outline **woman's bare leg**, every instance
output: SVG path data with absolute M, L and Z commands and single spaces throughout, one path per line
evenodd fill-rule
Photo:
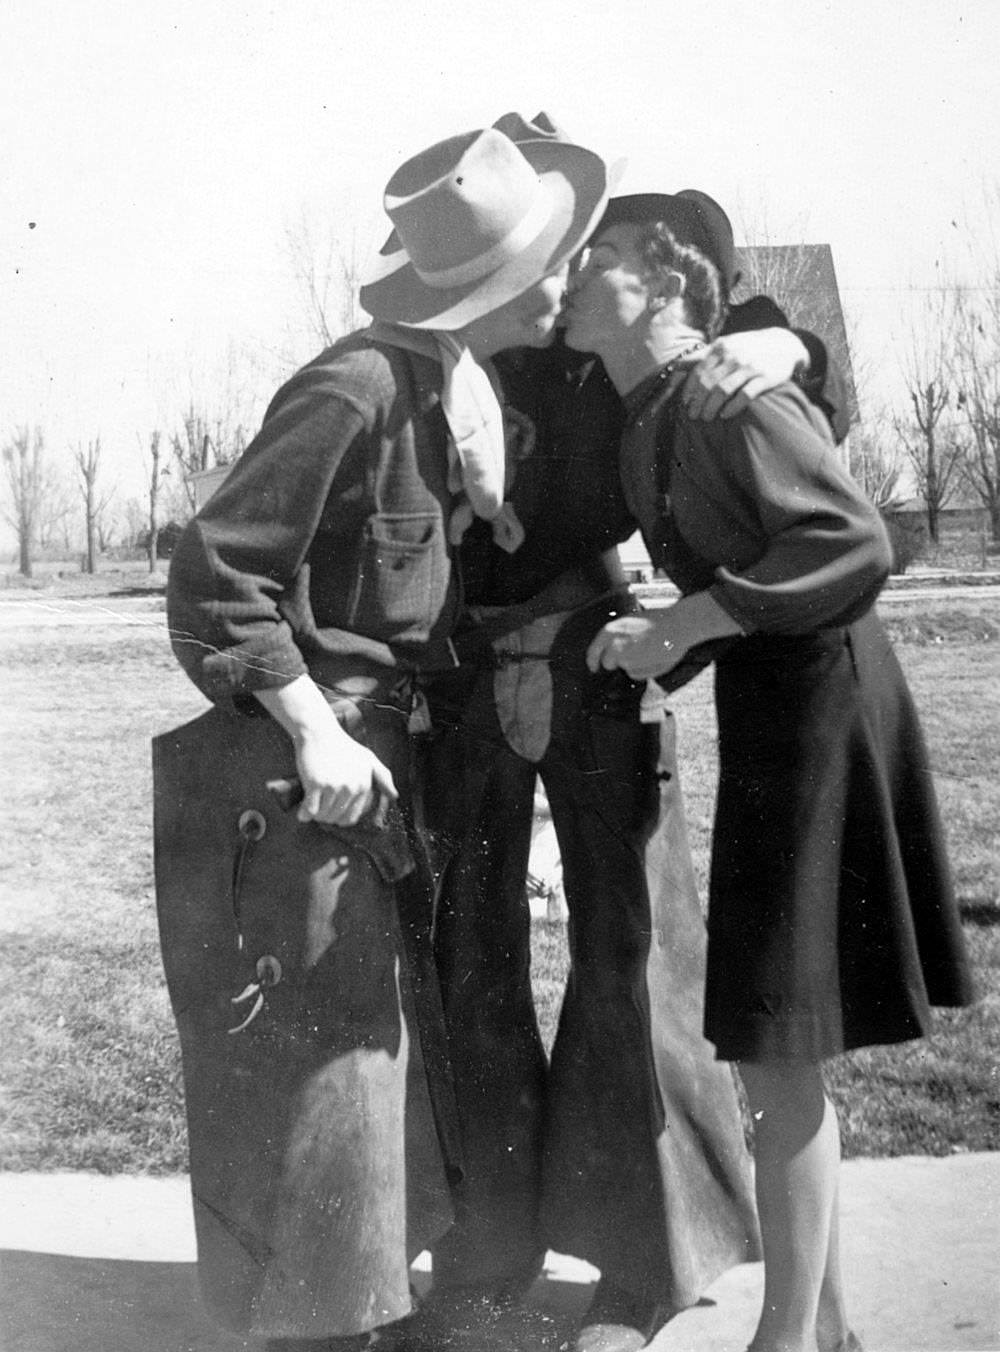
M 846 1345 L 849 1332 L 840 1260 L 839 1229 L 839 1185 L 834 1194 L 828 1241 L 827 1256 L 819 1298 L 816 1332 L 818 1352 L 837 1352 Z
M 840 1154 L 839 1132 L 835 1111 L 826 1096 L 818 1063 L 783 1062 L 779 1063 L 741 1063 L 740 1070 L 746 1089 L 755 1129 L 756 1189 L 764 1252 L 765 1285 L 763 1309 L 750 1352 L 816 1352 L 818 1322 L 822 1317 L 824 1350 L 837 1345 L 826 1340 L 838 1327 L 846 1333 L 838 1258 L 830 1242 L 836 1240 L 836 1208 Z

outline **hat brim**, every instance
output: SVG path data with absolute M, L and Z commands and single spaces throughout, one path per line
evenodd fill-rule
M 360 288 L 359 298 L 362 306 L 372 317 L 418 328 L 458 329 L 505 305 L 566 263 L 584 244 L 606 208 L 610 188 L 608 170 L 603 160 L 592 152 L 573 144 L 541 139 L 521 143 L 519 148 L 543 181 L 553 203 L 549 221 L 537 237 L 513 259 L 480 280 L 452 288 L 435 288 L 422 281 L 393 232 L 381 250 L 379 274 Z

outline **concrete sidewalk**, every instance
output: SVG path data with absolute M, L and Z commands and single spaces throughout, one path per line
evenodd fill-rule
M 199 1309 L 194 1266 L 194 1241 L 186 1180 L 96 1176 L 0 1174 L 0 1349 L 4 1352 L 258 1352 L 259 1342 L 221 1334 Z M 996 1154 L 849 1162 L 843 1168 L 842 1203 L 845 1272 L 854 1325 L 868 1352 L 980 1352 L 1000 1350 L 1000 1153 Z M 746 1265 L 724 1275 L 697 1306 L 674 1319 L 653 1342 L 653 1352 L 743 1352 L 754 1327 L 763 1282 L 760 1265 Z M 558 1348 L 585 1307 L 596 1272 L 583 1263 L 550 1254 L 546 1272 L 532 1294 L 548 1348 Z M 429 1280 L 428 1263 L 417 1261 L 414 1283 L 425 1290 Z

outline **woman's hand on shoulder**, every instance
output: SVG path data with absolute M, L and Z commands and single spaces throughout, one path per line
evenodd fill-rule
M 775 327 L 728 334 L 715 340 L 705 349 L 679 361 L 670 389 L 681 390 L 681 398 L 688 416 L 700 420 L 710 420 L 716 417 L 731 418 L 741 413 L 759 396 L 790 380 L 799 371 L 808 368 L 809 356 L 807 348 L 791 329 Z
M 675 607 L 654 615 L 627 615 L 611 621 L 601 629 L 589 646 L 586 660 L 590 671 L 622 669 L 634 680 L 649 679 L 666 673 L 681 660 L 688 646 L 681 647 L 671 612 Z

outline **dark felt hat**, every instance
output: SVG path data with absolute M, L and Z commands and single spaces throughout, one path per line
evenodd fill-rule
M 668 227 L 680 243 L 695 247 L 716 266 L 727 289 L 731 290 L 738 279 L 733 231 L 728 217 L 721 207 L 708 195 L 698 190 L 685 189 L 675 194 L 647 193 L 612 198 L 595 234 L 612 225 L 662 222 Z

